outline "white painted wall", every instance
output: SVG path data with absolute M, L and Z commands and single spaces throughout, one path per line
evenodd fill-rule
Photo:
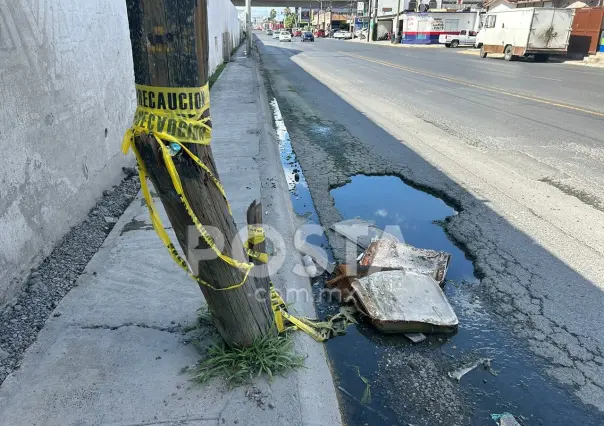
M 230 39 L 230 45 L 234 47 L 239 45 L 243 32 L 243 24 L 238 17 L 237 10 L 230 0 L 208 0 L 209 61 L 210 73 L 212 73 L 219 65 L 223 63 L 223 34 L 228 32 Z
M 81 221 L 102 195 L 102 191 L 119 182 L 123 165 L 132 164 L 134 157 L 122 155 L 120 148 L 123 134 L 130 124 L 135 106 L 133 68 L 125 0 L 0 0 L 0 150 L 3 154 L 0 169 L 0 307 L 20 289 L 30 269 L 39 263 L 70 228 Z M 223 60 L 223 33 L 229 32 L 232 46 L 240 44 L 241 25 L 235 8 L 229 0 L 209 0 L 210 71 L 214 71 Z
M 18 289 L 29 270 L 43 258 L 71 227 L 81 221 L 106 189 L 120 180 L 121 167 L 133 160 L 120 153 L 121 139 L 130 122 L 134 108 L 133 69 L 125 0 L 82 1 L 78 0 L 0 0 L 0 150 L 3 154 L 0 169 L 0 305 Z

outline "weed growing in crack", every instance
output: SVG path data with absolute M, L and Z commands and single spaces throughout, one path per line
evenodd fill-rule
M 220 377 L 225 379 L 229 387 L 234 387 L 249 383 L 255 377 L 266 375 L 271 380 L 278 375 L 283 375 L 290 371 L 303 366 L 305 357 L 295 353 L 291 337 L 286 334 L 274 336 L 267 336 L 258 340 L 248 347 L 240 348 L 227 346 L 223 341 L 203 349 L 206 357 L 197 365 L 194 375 L 193 380 L 199 383 L 204 383 L 213 378 Z

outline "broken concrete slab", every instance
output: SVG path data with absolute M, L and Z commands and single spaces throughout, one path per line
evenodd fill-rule
M 402 270 L 377 272 L 354 281 L 352 285 L 356 298 L 366 314 L 371 318 L 374 325 L 381 331 L 385 333 L 450 333 L 456 331 L 458 324 L 458 319 L 442 290 L 439 285 L 431 276 Z
M 365 250 L 370 245 L 372 241 L 379 239 L 391 240 L 396 242 L 400 241 L 395 236 L 380 229 L 372 223 L 358 218 L 341 221 L 332 225 L 331 229 L 358 245 Z
M 422 333 L 405 333 L 404 336 L 406 337 L 414 343 L 419 343 L 425 340 L 426 338 L 426 336 Z
M 389 239 L 381 239 L 371 243 L 365 252 L 359 264 L 363 266 L 370 266 L 372 270 L 404 270 L 429 275 L 441 285 L 443 284 L 450 261 L 451 255 L 445 252 L 419 248 Z

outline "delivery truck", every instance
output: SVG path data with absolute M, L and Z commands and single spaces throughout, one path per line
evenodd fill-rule
M 546 62 L 552 54 L 566 54 L 568 46 L 574 14 L 574 9 L 549 8 L 520 8 L 497 12 L 490 12 L 486 15 L 482 29 L 478 33 L 476 43 L 480 49 L 480 57 L 485 58 L 490 53 L 504 53 L 504 60 L 511 61 L 518 57 L 534 56 L 535 61 Z

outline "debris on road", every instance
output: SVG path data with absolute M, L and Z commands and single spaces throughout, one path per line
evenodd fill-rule
M 502 413 L 504 414 L 491 414 L 491 418 L 500 426 L 521 426 L 516 420 L 514 416 L 507 412 Z
M 414 343 L 419 343 L 425 340 L 426 338 L 426 336 L 424 334 L 420 333 L 405 333 L 404 336 L 406 337 Z
M 390 239 L 381 239 L 371 243 L 365 252 L 359 264 L 365 266 L 370 266 L 372 270 L 404 270 L 432 276 L 442 287 L 451 258 L 449 253 L 444 252 L 418 248 Z
M 315 246 L 306 242 L 307 241 L 303 241 L 296 246 L 298 251 L 304 255 L 310 256 L 316 264 L 327 272 L 331 273 L 335 270 L 335 265 L 329 261 L 325 252 L 316 248 Z
M 380 229 L 372 223 L 361 219 L 356 218 L 341 221 L 332 225 L 331 229 L 358 245 L 365 250 L 373 241 L 381 239 L 398 242 L 398 240 L 395 236 Z
M 347 265 L 341 264 L 336 267 L 336 277 L 326 282 L 325 286 L 331 289 L 337 288 L 340 292 L 342 302 L 349 302 L 352 295 L 352 283 L 358 276 L 358 268 L 354 265 Z
M 371 402 L 371 394 L 370 385 L 368 379 L 361 375 L 359 366 L 353 366 L 353 367 L 356 371 L 358 377 L 362 380 L 366 387 L 360 401 L 360 403 L 364 405 L 372 403 Z
M 338 389 L 345 395 L 354 401 L 358 403 L 368 410 L 378 415 L 382 420 L 387 421 L 389 420 L 388 417 L 383 414 L 375 409 L 367 405 L 363 404 L 349 392 L 347 390 L 340 386 L 338 386 Z
M 481 365 L 495 375 L 491 367 L 491 363 L 492 359 L 490 358 L 481 358 L 470 365 L 448 373 L 448 376 L 458 381 L 459 382 L 463 376 L 473 370 L 480 365 Z
M 458 319 L 441 288 L 444 281 L 451 257 L 449 253 L 417 248 L 400 242 L 395 237 L 380 230 L 368 222 L 356 218 L 333 225 L 335 230 L 360 245 L 364 238 L 375 238 L 378 234 L 386 238 L 370 241 L 358 264 L 338 265 L 336 269 L 336 277 L 326 282 L 326 287 L 339 290 L 342 302 L 354 302 L 361 311 L 370 318 L 375 326 L 384 333 L 422 333 L 453 332 L 457 329 Z M 417 344 L 426 338 L 420 334 L 409 334 L 408 338 Z
M 357 324 L 357 322 L 353 315 L 358 311 L 354 306 L 341 306 L 339 312 L 323 321 L 312 321 L 303 317 L 299 317 L 298 320 L 311 327 L 325 340 L 340 335 L 346 334 L 348 325 Z
M 304 266 L 306 272 L 309 277 L 314 277 L 318 275 L 318 271 L 310 255 L 303 255 L 302 259 Z
M 385 333 L 453 333 L 458 327 L 458 319 L 442 290 L 439 285 L 431 276 L 403 270 L 393 270 L 374 273 L 356 280 L 352 284 L 355 297 L 359 302 L 366 315 L 371 318 L 373 324 L 381 331 Z

